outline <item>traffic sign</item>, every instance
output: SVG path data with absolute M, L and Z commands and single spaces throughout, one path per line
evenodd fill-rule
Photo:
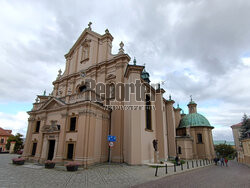
M 108 141 L 111 142 L 116 142 L 116 136 L 108 135 Z
M 109 146 L 112 147 L 114 146 L 114 143 L 113 142 L 109 142 Z

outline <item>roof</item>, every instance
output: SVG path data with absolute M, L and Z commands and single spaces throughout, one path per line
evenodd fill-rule
M 242 122 L 240 122 L 240 123 L 232 125 L 231 128 L 238 128 L 242 126 Z
M 234 141 L 218 140 L 214 140 L 213 142 L 215 146 L 216 145 L 222 144 L 233 145 L 231 146 L 235 145 Z
M 187 104 L 189 105 L 193 104 L 198 105 L 192 100 Z
M 0 127 L 0 136 L 12 136 L 11 132 L 12 134 L 12 130 L 6 130 Z
M 205 127 L 209 127 L 213 128 L 210 124 L 208 120 L 202 115 L 198 113 L 190 113 L 192 114 L 188 114 L 183 117 L 180 122 L 179 127 L 179 128 L 192 127 L 198 127 L 202 126 Z

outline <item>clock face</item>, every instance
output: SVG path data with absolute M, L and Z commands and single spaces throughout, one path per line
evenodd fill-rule
M 81 77 L 85 77 L 86 75 L 85 71 L 84 73 L 83 71 L 81 74 Z

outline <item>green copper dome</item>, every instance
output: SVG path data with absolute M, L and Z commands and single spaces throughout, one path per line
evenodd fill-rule
M 150 81 L 149 77 L 150 77 L 149 73 L 145 70 L 145 67 L 141 74 L 141 78 L 148 83 L 150 83 Z
M 192 114 L 188 114 L 183 117 L 180 122 L 179 127 L 179 128 L 190 127 L 205 126 L 212 127 L 207 119 L 202 115 L 198 113 L 190 113 Z

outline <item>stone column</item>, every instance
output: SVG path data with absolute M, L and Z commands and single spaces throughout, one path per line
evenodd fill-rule
M 176 133 L 175 120 L 173 104 L 176 102 L 172 100 L 171 101 L 171 97 L 166 103 L 166 115 L 167 127 L 168 149 L 168 156 L 172 158 L 174 158 L 176 155 L 176 139 L 175 141 Z
M 35 157 L 39 162 L 39 160 L 41 156 L 41 152 L 43 144 L 43 135 L 42 130 L 43 126 L 47 125 L 46 124 L 46 117 L 43 117 L 41 120 L 41 125 L 44 125 L 42 126 L 40 128 L 38 138 L 37 148 L 36 151 Z
M 67 127 L 67 118 L 68 120 L 67 115 L 68 115 L 67 112 L 65 112 L 61 114 L 61 118 L 59 122 L 60 126 L 60 131 L 58 139 L 57 150 L 55 150 L 55 161 L 60 162 L 64 159 L 63 158 L 64 148 L 66 147 L 65 142 L 66 133 Z
M 32 140 L 33 126 L 35 120 L 34 117 L 30 117 L 28 120 L 28 127 L 27 131 L 26 138 L 24 146 L 24 148 L 22 156 L 23 157 L 26 159 L 31 155 L 30 151 L 30 147 L 32 147 L 31 145 L 32 141 L 31 138 Z
M 75 149 L 76 149 L 75 154 L 75 160 L 81 163 L 82 165 L 84 162 L 84 148 L 86 147 L 85 138 L 86 132 L 85 134 L 85 129 L 87 125 L 85 124 L 86 118 L 85 114 L 83 112 L 79 112 L 78 127 L 77 139 Z
M 156 113 L 156 138 L 158 141 L 159 159 L 160 160 L 166 160 L 168 157 L 168 149 L 167 130 L 165 113 L 163 110 L 163 93 L 166 92 L 162 89 L 158 89 L 156 92 L 156 99 L 155 103 Z
M 41 156 L 40 160 L 38 161 L 43 162 L 46 160 L 47 160 L 48 148 L 48 138 L 46 135 L 43 140 L 43 144 Z

